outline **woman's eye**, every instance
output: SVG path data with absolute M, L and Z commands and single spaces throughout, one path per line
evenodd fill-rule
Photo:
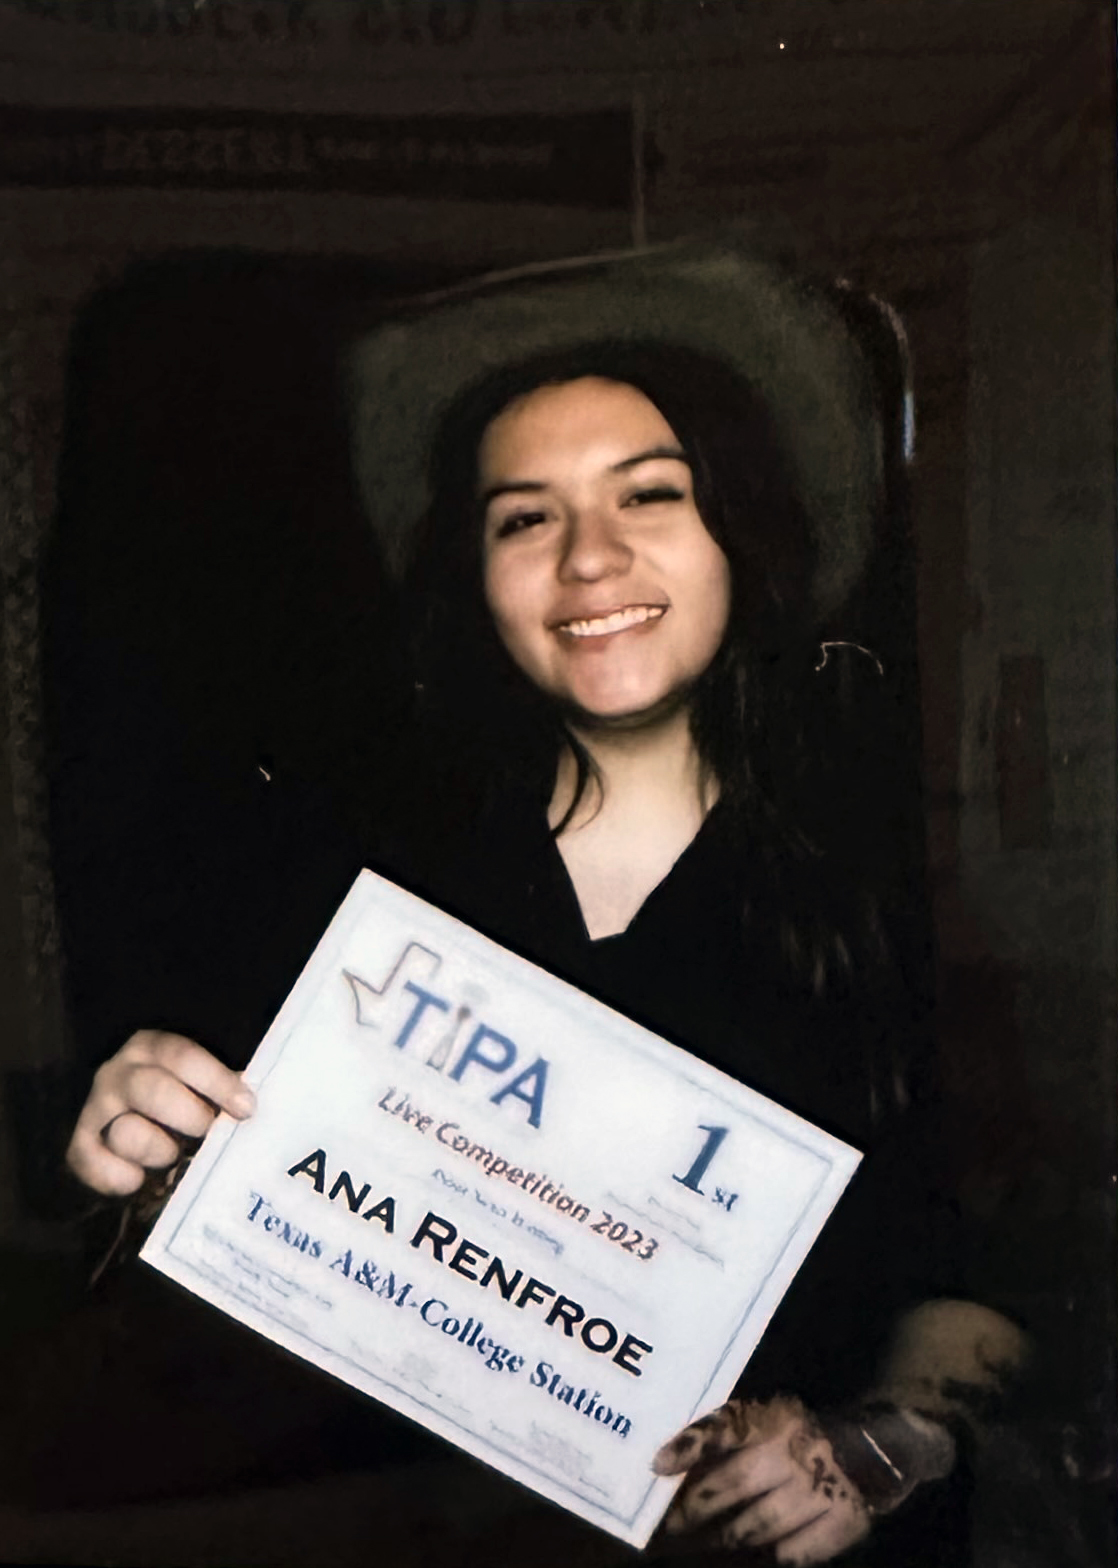
M 512 513 L 496 521 L 495 534 L 499 540 L 526 530 L 546 521 L 546 513 L 539 510 L 526 510 Z
M 627 496 L 622 505 L 633 507 L 653 504 L 678 502 L 684 500 L 684 493 L 679 487 L 671 485 L 656 485 L 643 487 Z

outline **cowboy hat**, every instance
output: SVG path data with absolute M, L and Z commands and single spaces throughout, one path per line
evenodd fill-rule
M 838 309 L 829 299 L 728 244 L 687 243 L 532 266 L 480 278 L 415 300 L 356 343 L 349 361 L 353 449 L 360 491 L 390 569 L 400 575 L 406 567 L 415 526 L 429 504 L 431 451 L 446 412 L 471 386 L 503 368 L 540 355 L 601 341 L 676 344 L 721 360 L 754 385 L 767 403 L 812 527 L 817 555 L 812 594 L 820 616 L 836 610 L 855 583 L 868 551 L 882 492 L 882 430 L 870 367 Z

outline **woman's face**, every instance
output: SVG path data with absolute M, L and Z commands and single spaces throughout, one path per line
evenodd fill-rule
M 680 704 L 711 661 L 722 640 L 729 614 L 731 591 L 729 562 L 704 525 L 694 501 L 690 468 L 667 421 L 651 401 L 629 384 L 590 377 L 537 389 L 511 403 L 489 424 L 479 448 L 478 483 L 484 510 L 483 552 L 485 596 L 499 634 L 512 659 L 539 689 L 592 722 L 625 725 L 659 718 Z

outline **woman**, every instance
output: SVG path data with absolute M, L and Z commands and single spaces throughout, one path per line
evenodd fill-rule
M 364 858 L 466 920 L 873 1154 L 776 1317 L 743 1381 L 743 1397 L 665 1445 L 658 1468 L 688 1475 L 665 1529 L 709 1533 L 725 1546 L 770 1547 L 781 1562 L 824 1562 L 863 1541 L 875 1519 L 899 1509 L 884 1546 L 909 1562 L 941 1560 L 928 1532 L 943 1497 L 932 1487 L 922 1513 L 910 1493 L 949 1474 L 979 1408 L 996 1400 L 1024 1349 L 1021 1334 L 995 1313 L 962 1301 L 919 1299 L 950 1288 L 950 1272 L 927 1258 L 936 1247 L 930 1134 L 911 1101 L 913 1008 L 883 931 L 882 896 L 859 869 L 865 845 L 835 842 L 832 761 L 817 751 L 830 687 L 818 640 L 822 606 L 844 571 L 825 573 L 817 519 L 799 495 L 779 421 L 760 392 L 722 355 L 633 337 L 551 349 L 460 387 L 432 423 L 432 497 L 408 582 L 417 624 L 417 713 L 391 776 L 408 778 L 409 790 L 379 796 L 363 833 Z M 234 1072 L 194 1041 L 142 1029 L 100 1070 L 70 1142 L 70 1168 L 97 1192 L 125 1194 L 180 1157 L 180 1140 L 204 1134 L 217 1108 L 249 1116 L 252 1096 Z

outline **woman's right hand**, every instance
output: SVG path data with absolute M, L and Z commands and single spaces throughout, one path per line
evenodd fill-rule
M 73 1174 L 92 1190 L 107 1196 L 126 1196 L 140 1189 L 148 1169 L 164 1169 L 174 1164 L 181 1154 L 181 1140 L 203 1137 L 221 1109 L 242 1121 L 255 1109 L 255 1097 L 245 1081 L 200 1045 L 180 1035 L 157 1030 L 141 1030 L 134 1033 L 120 1050 L 98 1069 L 68 1146 L 66 1161 Z

